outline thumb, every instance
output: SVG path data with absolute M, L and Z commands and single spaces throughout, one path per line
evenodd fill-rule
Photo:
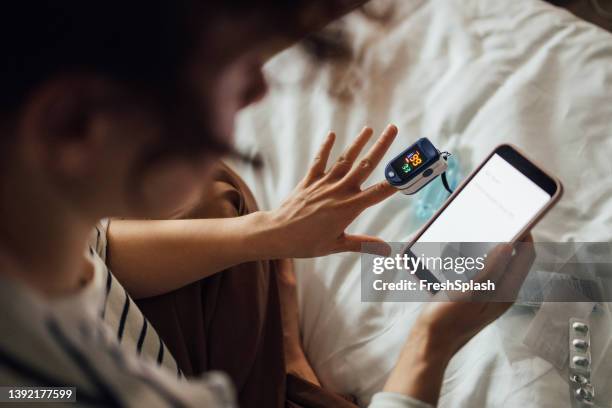
M 377 255 L 388 256 L 391 252 L 391 247 L 385 241 L 380 238 L 372 236 L 359 234 L 345 234 L 339 238 L 339 245 L 340 251 L 361 252 Z

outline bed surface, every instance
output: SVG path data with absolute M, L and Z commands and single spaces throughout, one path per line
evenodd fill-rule
M 438 146 L 454 153 L 465 176 L 498 144 L 512 142 L 562 180 L 566 191 L 562 200 L 533 232 L 537 240 L 560 241 L 610 241 L 612 236 L 612 35 L 565 12 L 539 0 L 466 0 L 394 1 L 374 0 L 374 7 L 395 7 L 392 20 L 382 24 L 355 12 L 344 19 L 355 57 L 351 63 L 314 63 L 298 46 L 286 51 L 268 63 L 265 70 L 272 87 L 266 99 L 241 113 L 237 123 L 236 141 L 246 150 L 261 155 L 265 167 L 259 171 L 235 162 L 234 166 L 251 187 L 262 209 L 276 208 L 300 180 L 328 130 L 335 130 L 338 137 L 332 156 L 336 156 L 366 123 L 380 132 L 389 121 L 398 125 L 400 133 L 383 164 L 420 136 L 427 136 Z M 361 303 L 359 255 L 343 254 L 296 262 L 302 327 L 307 355 L 326 386 L 356 396 L 363 405 L 382 387 L 421 304 L 415 303 Z M 570 406 L 563 373 L 529 351 L 517 333 L 530 322 L 532 315 L 513 311 L 477 336 L 453 359 L 446 372 L 440 406 L 459 407 L 490 406 L 559 407 Z M 379 235 L 389 241 L 400 241 L 415 231 L 421 221 L 414 216 L 415 199 L 400 194 L 365 212 L 348 231 Z M 368 182 L 373 183 L 383 178 L 381 163 Z

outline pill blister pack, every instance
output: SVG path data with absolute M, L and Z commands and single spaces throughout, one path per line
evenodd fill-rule
M 569 321 L 569 370 L 570 396 L 573 408 L 594 407 L 595 392 L 591 382 L 591 354 L 590 349 L 591 345 L 590 340 L 590 328 L 587 320 L 583 319 L 571 318 Z

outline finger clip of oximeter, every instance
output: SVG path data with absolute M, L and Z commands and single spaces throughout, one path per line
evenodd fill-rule
M 448 167 L 447 162 L 447 158 L 451 155 L 447 152 L 440 152 L 436 148 L 427 138 L 420 138 L 417 142 L 405 150 L 388 163 L 385 169 L 385 175 L 388 182 L 393 186 L 405 194 L 414 194 L 424 187 L 438 176 L 442 175 L 444 187 L 451 193 L 452 193 L 446 180 L 445 173 Z

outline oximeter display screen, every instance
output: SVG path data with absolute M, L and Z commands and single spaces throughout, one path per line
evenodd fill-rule
M 392 166 L 400 177 L 409 177 L 414 171 L 420 167 L 425 163 L 426 159 L 421 151 L 415 146 L 393 162 Z

